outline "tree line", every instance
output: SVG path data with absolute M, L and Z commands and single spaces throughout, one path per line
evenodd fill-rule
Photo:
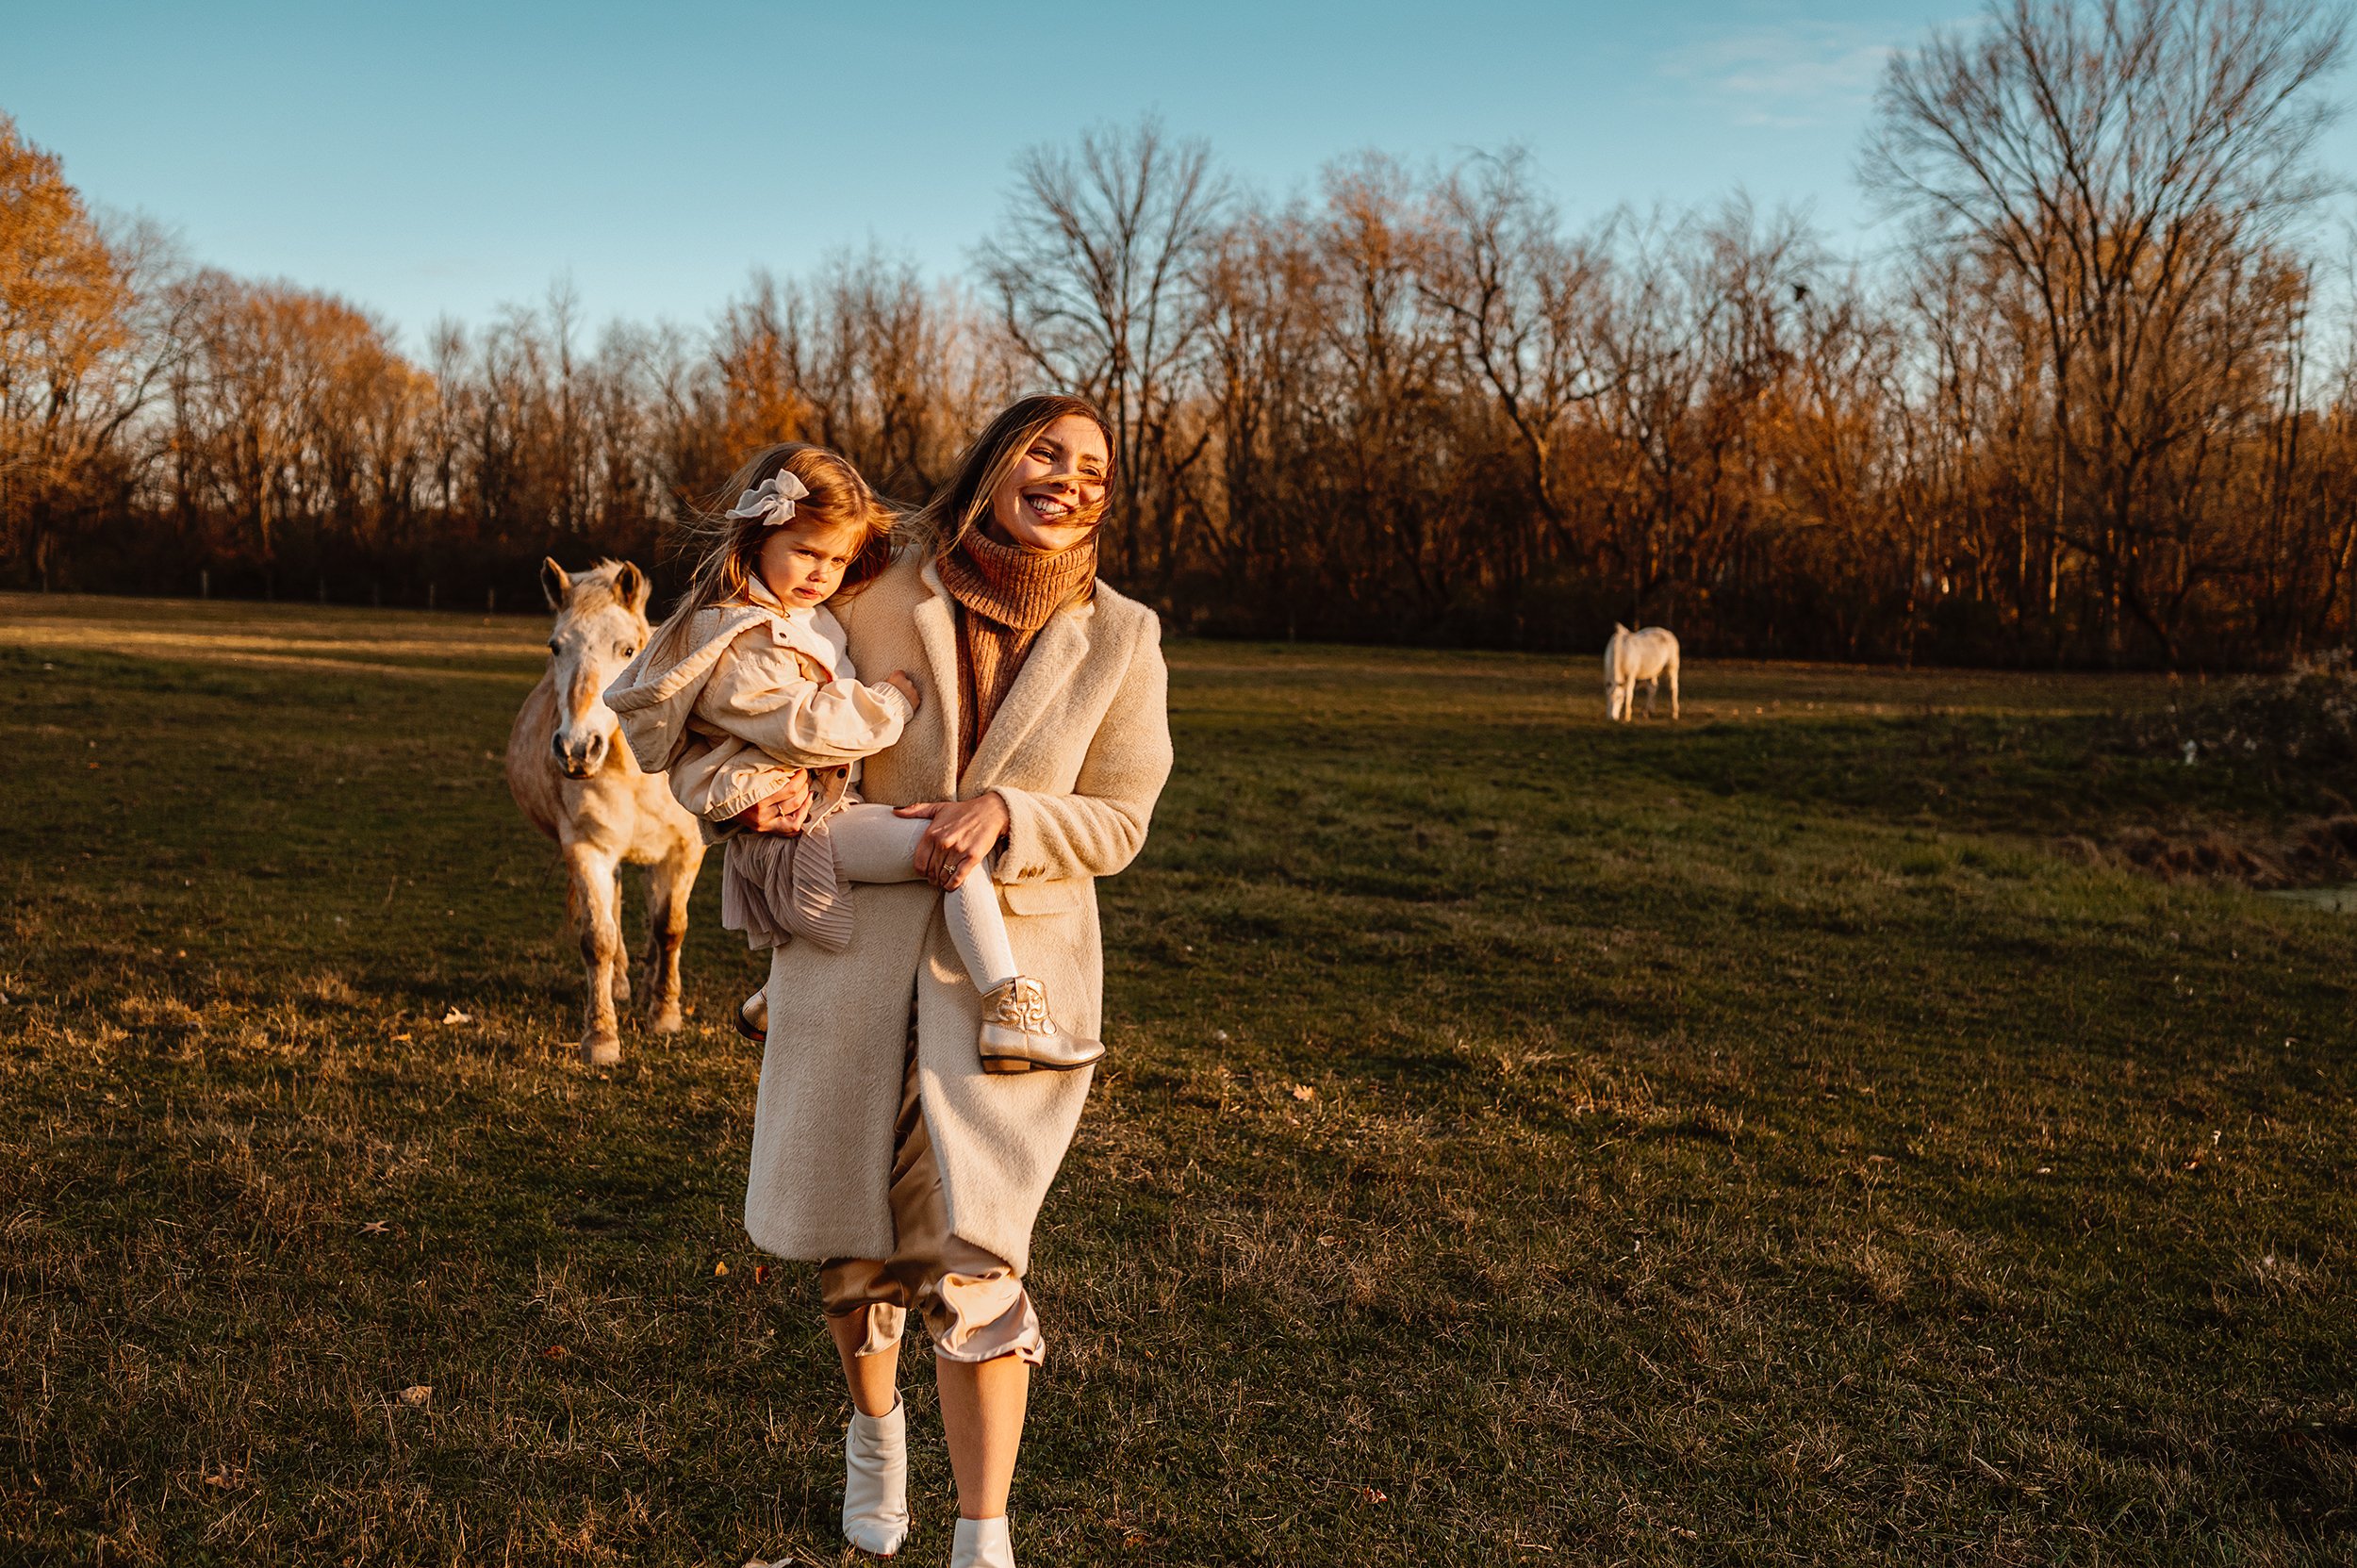
M 2357 605 L 2357 350 L 2314 154 L 2347 40 L 2347 14 L 2320 0 L 1998 0 L 1979 22 L 1893 58 L 1879 92 L 1860 173 L 1904 242 L 1874 261 L 1835 256 L 1804 221 L 1743 202 L 1571 227 L 1516 151 L 1428 170 L 1369 153 L 1330 164 L 1311 195 L 1278 203 L 1239 188 L 1208 147 L 1146 122 L 1030 152 L 969 278 L 940 283 L 882 254 L 845 255 L 799 279 L 759 273 L 705 325 L 587 323 L 569 288 L 480 325 L 437 324 L 413 354 L 370 311 L 323 293 L 190 266 L 152 228 L 96 220 L 50 157 L 0 117 L 0 581 L 11 586 L 520 607 L 540 556 L 629 555 L 670 580 L 666 529 L 762 442 L 804 437 L 839 448 L 893 496 L 921 500 L 994 408 L 1025 388 L 1078 389 L 1106 408 L 1123 450 L 1104 570 L 1185 628 L 1214 635 L 1593 649 L 1616 621 L 1666 623 L 1704 652 L 2018 664 L 2273 666 L 2350 640 Z

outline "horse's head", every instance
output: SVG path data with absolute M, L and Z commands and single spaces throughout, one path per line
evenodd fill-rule
M 552 559 L 544 559 L 540 580 L 555 619 L 549 643 L 557 704 L 552 749 L 560 769 L 569 778 L 587 779 L 603 766 L 614 745 L 618 722 L 602 694 L 646 641 L 651 630 L 645 612 L 651 586 L 639 569 L 628 562 L 603 561 L 578 575 L 569 575 Z

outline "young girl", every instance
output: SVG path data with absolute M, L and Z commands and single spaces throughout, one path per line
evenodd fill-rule
M 915 859 L 927 820 L 860 801 L 856 787 L 859 760 L 893 745 L 922 699 L 904 670 L 869 685 L 858 679 L 842 628 L 824 604 L 832 595 L 855 593 L 890 563 L 892 517 L 849 463 L 831 450 L 788 442 L 764 451 L 730 483 L 738 503 L 722 516 L 701 520 L 708 546 L 682 601 L 605 695 L 642 768 L 667 772 L 674 796 L 702 821 L 707 842 L 725 842 L 721 919 L 759 951 L 799 937 L 837 952 L 851 937 L 846 883 L 919 881 Z M 994 884 L 970 875 L 943 894 L 948 935 L 984 1003 L 979 1048 L 985 1071 L 1078 1068 L 1102 1056 L 1102 1045 L 1057 1030 L 1042 982 L 1017 973 Z M 740 1027 L 767 1033 L 766 992 L 740 1009 Z

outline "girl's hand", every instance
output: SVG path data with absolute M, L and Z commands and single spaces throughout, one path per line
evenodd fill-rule
M 908 701 L 913 712 L 921 708 L 922 696 L 907 670 L 896 670 L 884 677 L 882 683 L 899 691 Z
M 799 820 L 811 799 L 810 776 L 807 771 L 797 769 L 785 786 L 738 814 L 734 820 L 750 831 L 758 833 L 799 833 Z
M 938 889 L 954 889 L 982 865 L 1010 827 L 1011 817 L 1003 799 L 993 791 L 964 801 L 920 803 L 896 809 L 897 817 L 931 819 L 913 857 L 914 867 Z

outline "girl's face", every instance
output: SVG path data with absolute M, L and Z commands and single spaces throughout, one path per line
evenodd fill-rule
M 1094 531 L 1095 521 L 1073 521 L 1076 515 L 1102 504 L 1110 456 L 1104 432 L 1089 418 L 1072 413 L 1060 418 L 1034 437 L 990 498 L 990 534 L 999 541 L 1053 553 L 1083 542 Z
M 811 607 L 825 602 L 840 585 L 844 572 L 862 548 L 859 531 L 854 527 L 797 520 L 766 531 L 756 567 L 770 592 L 791 608 Z

